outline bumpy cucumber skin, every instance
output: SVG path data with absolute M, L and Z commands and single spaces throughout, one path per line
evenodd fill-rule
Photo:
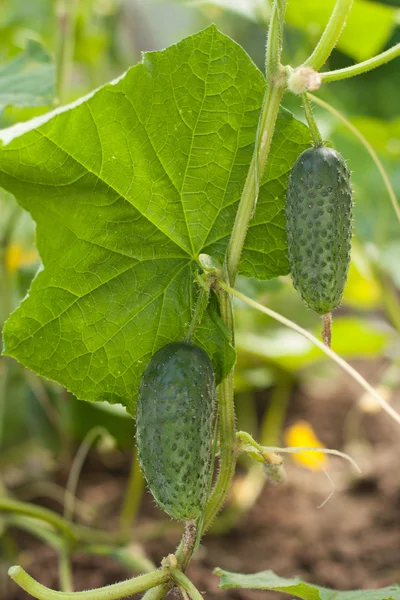
M 173 342 L 160 349 L 151 359 L 142 377 L 139 390 L 136 419 L 137 442 L 139 461 L 150 490 L 159 506 L 174 519 L 181 520 L 196 519 L 202 513 L 207 497 L 210 469 L 215 403 L 215 380 L 212 364 L 206 352 L 199 347 L 185 342 Z
M 349 171 L 342 156 L 333 149 L 325 147 L 309 148 L 301 154 L 292 168 L 287 189 L 286 214 L 286 226 L 288 239 L 289 261 L 293 283 L 305 303 L 318 314 L 326 314 L 337 308 L 340 303 L 346 281 L 350 258 L 352 230 L 352 191 Z

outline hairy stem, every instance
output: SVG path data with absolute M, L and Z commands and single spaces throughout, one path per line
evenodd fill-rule
M 163 584 L 148 590 L 147 591 L 144 596 L 142 600 L 162 600 L 166 594 L 167 594 L 171 587 L 171 585 L 165 584 Z
M 304 62 L 303 66 L 310 67 L 317 71 L 321 68 L 328 58 L 335 46 L 345 25 L 347 19 L 352 7 L 353 0 L 337 0 L 335 6 L 328 23 L 316 47 L 308 59 Z
M 236 436 L 235 427 L 234 394 L 234 368 L 228 375 L 220 385 L 219 390 L 220 454 L 219 470 L 216 482 L 209 500 L 206 507 L 203 529 L 204 532 L 208 528 L 223 505 L 232 481 L 236 465 L 236 456 L 233 450 Z M 233 316 L 230 298 L 227 293 L 220 294 L 221 308 L 221 314 L 225 323 L 233 333 Z
M 312 111 L 312 107 L 309 98 L 305 92 L 302 96 L 303 106 L 308 126 L 310 130 L 313 146 L 317 148 L 323 146 L 324 143 Z
M 259 122 L 254 153 L 242 193 L 227 251 L 227 265 L 229 284 L 234 284 L 249 224 L 255 209 L 258 197 L 259 187 L 267 162 L 280 104 L 285 87 L 280 65 L 282 26 L 284 7 L 285 3 L 281 1 L 278 8 L 274 3 L 267 42 L 266 57 L 266 70 L 267 84 Z
M 320 73 L 321 79 L 324 82 L 330 82 L 339 81 L 345 79 L 367 72 L 380 66 L 392 60 L 400 55 L 400 42 L 389 49 L 369 59 L 346 68 Z
M 93 590 L 71 593 L 52 590 L 42 585 L 36 581 L 19 566 L 14 566 L 9 569 L 9 576 L 25 591 L 38 600 L 118 600 L 147 590 L 166 581 L 170 578 L 170 574 L 168 570 L 162 569 L 128 580 L 104 587 Z
M 191 321 L 187 332 L 185 336 L 185 341 L 191 342 L 197 328 L 201 321 L 203 317 L 208 304 L 209 296 L 209 292 L 202 288 L 199 291 L 196 301 Z
M 203 597 L 194 585 L 186 575 L 181 571 L 173 567 L 170 571 L 173 578 L 176 583 L 186 591 L 192 600 L 203 600 Z
M 257 133 L 256 146 L 238 208 L 227 252 L 225 267 L 226 278 L 233 286 L 235 279 L 248 227 L 256 205 L 260 180 L 266 165 L 280 104 L 284 89 L 280 63 L 284 11 L 286 4 L 285 0 L 280 0 L 274 3 L 267 41 L 266 54 L 266 67 L 267 85 Z M 220 451 L 220 467 L 217 480 L 205 510 L 204 531 L 208 528 L 224 503 L 232 481 L 236 464 L 236 456 L 234 451 L 235 437 L 234 388 L 234 368 L 219 387 Z M 222 319 L 231 331 L 234 339 L 233 311 L 229 294 L 219 291 Z

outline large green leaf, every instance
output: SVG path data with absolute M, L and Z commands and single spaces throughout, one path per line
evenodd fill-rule
M 20 107 L 33 107 L 50 105 L 54 99 L 55 89 L 55 68 L 50 56 L 46 51 L 38 42 L 30 40 L 27 45 L 26 49 L 19 55 L 11 61 L 0 67 L 0 109 L 10 105 Z
M 243 49 L 211 27 L 162 52 L 146 54 L 142 63 L 129 70 L 122 78 L 80 101 L 32 121 L 0 132 L 4 143 L 0 151 L 0 184 L 15 195 L 21 206 L 30 211 L 37 224 L 37 244 L 45 268 L 36 277 L 27 298 L 9 320 L 4 330 L 6 352 L 37 372 L 66 386 L 81 399 L 120 402 L 133 414 L 138 381 L 151 355 L 161 346 L 184 336 L 191 318 L 197 290 L 194 280 L 198 254 L 203 251 L 222 261 L 251 156 L 265 81 Z M 307 128 L 282 110 L 273 144 L 271 159 L 264 178 L 258 208 L 248 235 L 240 272 L 268 279 L 288 271 L 284 222 L 284 195 L 289 169 L 308 141 Z M 213 300 L 198 330 L 197 339 L 213 360 L 219 382 L 235 361 L 228 334 L 220 318 L 217 303 Z
M 376 590 L 337 591 L 305 583 L 298 578 L 287 579 L 278 576 L 270 570 L 248 575 L 233 573 L 216 568 L 215 573 L 221 577 L 220 587 L 224 589 L 232 588 L 253 589 L 274 591 L 286 593 L 292 596 L 306 600 L 400 600 L 400 587 L 396 585 L 390 586 Z

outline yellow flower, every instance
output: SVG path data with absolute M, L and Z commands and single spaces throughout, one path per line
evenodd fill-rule
M 299 420 L 291 426 L 285 430 L 284 435 L 285 444 L 290 447 L 301 447 L 324 448 L 324 446 L 317 437 L 313 429 L 309 423 L 303 420 Z M 322 467 L 326 465 L 327 461 L 327 457 L 325 454 L 318 452 L 307 451 L 300 453 L 296 453 L 292 455 L 294 460 L 298 463 L 312 470 L 322 470 Z
M 16 242 L 11 242 L 7 247 L 5 255 L 5 262 L 6 268 L 9 273 L 15 273 L 19 268 L 23 266 L 27 266 L 37 262 L 38 258 L 38 254 L 34 248 L 24 249 L 22 245 Z

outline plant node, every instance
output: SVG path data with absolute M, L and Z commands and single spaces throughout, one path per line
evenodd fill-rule
M 169 554 L 168 556 L 163 558 L 161 562 L 161 566 L 165 568 L 172 569 L 178 568 L 178 562 L 176 556 L 173 554 Z
M 283 458 L 274 452 L 264 450 L 262 453 L 265 461 L 263 465 L 263 469 L 269 480 L 274 483 L 279 484 L 284 484 L 287 480 L 287 475 L 285 470 L 283 466 Z
M 288 88 L 293 94 L 300 95 L 308 91 L 313 91 L 318 90 L 322 82 L 320 74 L 310 67 L 300 67 L 294 70 L 290 69 L 288 80 Z

